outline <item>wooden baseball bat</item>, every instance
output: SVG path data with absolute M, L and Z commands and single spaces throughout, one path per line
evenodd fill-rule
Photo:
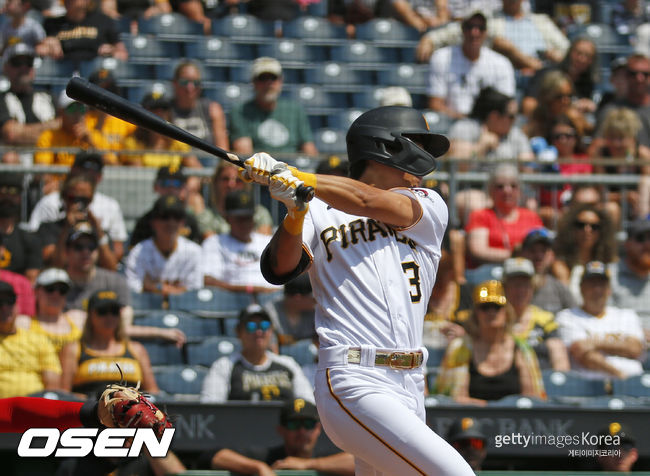
M 152 113 L 141 106 L 89 82 L 81 77 L 75 76 L 70 79 L 66 87 L 66 93 L 71 98 L 135 125 L 143 127 L 209 153 L 243 168 L 245 163 L 236 155 L 207 142 Z M 302 185 L 296 191 L 298 198 L 305 202 L 309 202 L 314 196 L 314 188 Z

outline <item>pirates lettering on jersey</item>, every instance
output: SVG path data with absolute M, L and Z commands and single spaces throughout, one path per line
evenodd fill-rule
M 293 398 L 293 373 L 287 368 L 274 362 L 268 369 L 259 371 L 248 367 L 239 361 L 234 364 L 231 374 L 231 382 L 229 400 L 288 400 Z
M 408 245 L 411 249 L 416 250 L 417 246 L 416 242 L 397 231 L 388 225 L 381 223 L 369 218 L 360 218 L 352 221 L 347 224 L 342 224 L 338 226 L 330 226 L 321 231 L 320 238 L 325 247 L 327 254 L 327 261 L 331 261 L 333 256 L 330 248 L 334 242 L 339 241 L 341 249 L 345 249 L 360 242 L 371 242 L 381 238 L 395 239 L 397 241 Z

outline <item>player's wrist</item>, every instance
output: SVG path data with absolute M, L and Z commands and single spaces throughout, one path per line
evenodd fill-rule
M 283 226 L 288 233 L 292 235 L 298 235 L 302 234 L 303 225 L 305 216 L 308 210 L 308 206 L 306 204 L 303 210 L 299 210 L 295 208 L 290 209 L 288 213 L 283 221 Z
M 292 175 L 302 181 L 306 187 L 310 186 L 316 189 L 317 182 L 317 178 L 315 174 L 310 173 L 301 171 L 294 167 L 290 167 Z

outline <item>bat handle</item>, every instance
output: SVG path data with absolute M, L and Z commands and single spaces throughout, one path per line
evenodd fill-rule
M 299 199 L 305 203 L 307 203 L 313 199 L 315 194 L 315 190 L 312 186 L 308 186 L 300 185 L 296 191 L 296 195 Z

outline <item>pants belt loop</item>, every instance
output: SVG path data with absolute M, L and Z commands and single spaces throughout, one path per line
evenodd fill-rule
M 376 347 L 369 345 L 361 345 L 360 347 L 361 351 L 361 355 L 360 366 L 369 367 L 375 367 L 375 357 Z

